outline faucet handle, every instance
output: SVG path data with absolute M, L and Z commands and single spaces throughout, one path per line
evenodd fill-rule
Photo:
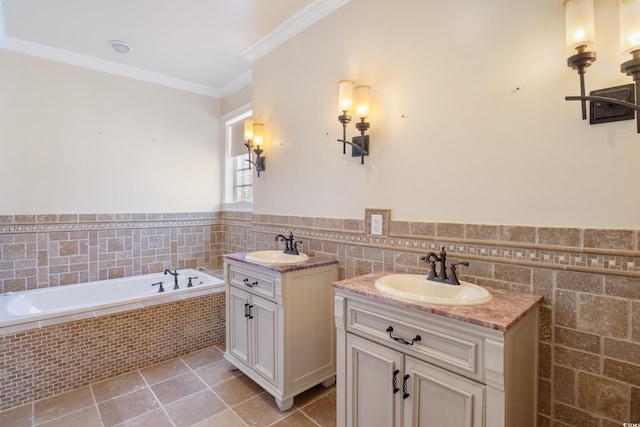
M 161 293 L 159 292 L 164 292 L 163 283 L 164 282 L 159 282 L 157 283 L 151 284 L 151 286 L 159 286 L 159 288 L 158 292 Z
M 457 277 L 456 272 L 456 266 L 459 265 L 469 266 L 469 263 L 465 261 L 461 261 L 457 263 L 452 263 L 450 269 L 450 276 L 448 279 L 448 283 L 452 285 L 460 285 L 460 283 Z

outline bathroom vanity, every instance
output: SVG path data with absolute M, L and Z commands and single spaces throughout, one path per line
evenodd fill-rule
M 493 298 L 489 303 L 472 306 L 433 305 L 396 298 L 380 292 L 374 285 L 376 279 L 394 272 L 383 272 L 335 282 L 335 318 L 337 333 L 337 425 L 366 427 L 385 426 L 494 427 L 536 425 L 537 403 L 538 305 L 542 297 L 500 290 L 490 290 Z
M 247 260 L 246 253 L 224 255 L 224 273 L 226 284 L 226 351 L 223 357 L 274 396 L 280 410 L 285 411 L 292 407 L 296 395 L 320 383 L 327 387 L 335 383 L 336 363 L 335 354 L 335 329 L 333 321 L 333 292 L 332 283 L 337 280 L 337 261 L 326 258 L 312 257 L 306 261 L 290 265 L 263 264 Z

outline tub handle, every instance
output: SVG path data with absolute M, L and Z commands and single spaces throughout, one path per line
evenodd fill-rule
M 150 286 L 158 286 L 159 284 L 159 288 L 158 292 L 161 293 L 159 292 L 164 292 L 163 283 L 164 282 L 157 282 L 159 283 L 155 283 Z
M 194 286 L 192 282 L 192 279 L 198 279 L 198 277 L 196 276 L 194 277 L 188 277 L 188 283 L 187 287 L 189 288 Z

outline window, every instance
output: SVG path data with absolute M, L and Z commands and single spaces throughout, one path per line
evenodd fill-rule
M 232 157 L 234 175 L 233 176 L 233 203 L 244 202 L 252 202 L 252 171 L 249 167 L 249 162 L 247 161 L 249 157 L 248 153 Z
M 253 198 L 253 172 L 248 161 L 249 157 L 247 149 L 244 145 L 244 119 L 252 117 L 251 105 L 247 105 L 228 114 L 223 118 L 224 124 L 225 158 L 224 201 L 225 209 L 237 209 L 244 210 L 244 208 L 250 209 Z

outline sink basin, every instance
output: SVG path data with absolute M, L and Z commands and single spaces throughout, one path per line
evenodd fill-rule
M 267 264 L 293 264 L 303 262 L 309 259 L 308 255 L 301 253 L 298 255 L 285 254 L 280 250 L 266 250 L 264 251 L 259 251 L 248 253 L 245 258 L 246 260 L 258 263 Z
M 449 305 L 477 305 L 486 303 L 492 300 L 492 295 L 485 289 L 479 286 L 460 280 L 460 285 L 453 285 L 427 280 L 425 276 L 412 274 L 393 274 L 379 278 L 375 283 L 375 287 L 382 292 L 386 294 L 405 299 L 432 304 Z

